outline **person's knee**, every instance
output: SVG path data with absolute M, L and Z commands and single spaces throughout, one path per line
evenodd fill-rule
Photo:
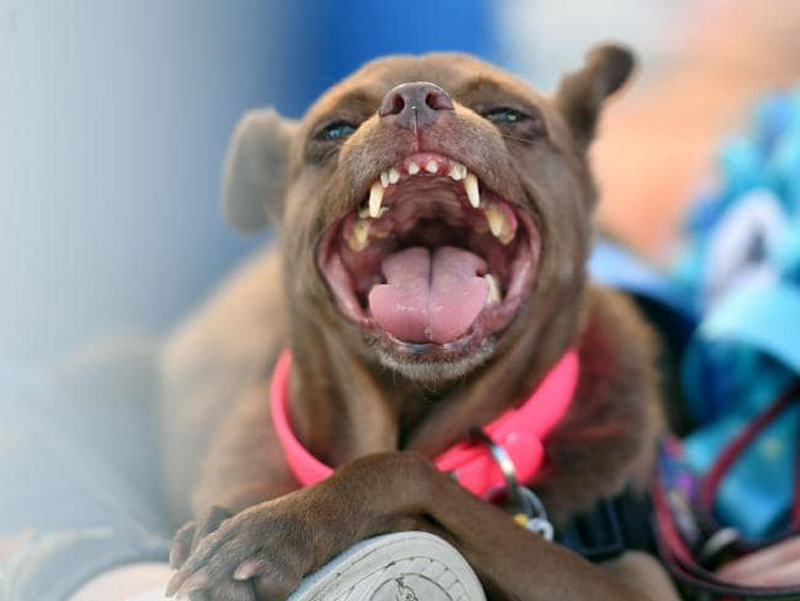
M 172 575 L 172 571 L 167 563 L 157 562 L 148 562 L 123 565 L 96 576 L 79 589 L 68 601 L 107 601 L 111 599 L 116 599 L 128 601 L 161 601 L 165 599 L 164 593 L 167 583 Z

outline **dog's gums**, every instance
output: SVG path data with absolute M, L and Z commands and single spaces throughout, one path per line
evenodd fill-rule
M 341 217 L 325 233 L 318 248 L 318 262 L 342 312 L 371 335 L 382 337 L 398 351 L 418 353 L 472 347 L 506 327 L 517 312 L 535 276 L 540 247 L 539 234 L 527 210 L 506 200 L 496 191 L 483 188 L 479 176 L 461 162 L 436 153 L 422 152 L 411 155 L 379 173 L 361 204 Z

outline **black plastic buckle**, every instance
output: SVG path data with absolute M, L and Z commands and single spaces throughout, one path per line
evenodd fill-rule
M 612 503 L 606 500 L 597 503 L 593 510 L 576 518 L 567 529 L 556 534 L 556 541 L 591 561 L 596 562 L 607 560 L 620 556 L 626 549 L 625 541 L 617 512 Z

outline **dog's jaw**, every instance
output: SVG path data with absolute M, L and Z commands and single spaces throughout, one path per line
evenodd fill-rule
M 488 336 L 480 341 L 478 345 L 470 349 L 470 351 L 445 361 L 433 359 L 430 355 L 431 351 L 423 346 L 409 345 L 400 354 L 379 344 L 375 344 L 375 353 L 383 365 L 412 381 L 428 383 L 448 382 L 464 376 L 483 364 L 495 353 L 497 342 L 495 336 Z
M 329 91 L 309 110 L 295 133 L 289 154 L 287 189 L 280 226 L 286 273 L 298 281 L 286 291 L 291 313 L 316 333 L 307 340 L 292 340 L 295 352 L 310 352 L 309 346 L 339 344 L 343 353 L 373 368 L 382 365 L 385 371 L 425 385 L 451 382 L 478 372 L 478 367 L 519 344 L 529 347 L 531 334 L 548 330 L 562 351 L 575 340 L 573 325 L 560 332 L 546 326 L 559 312 L 580 310 L 564 300 L 581 293 L 594 192 L 581 137 L 593 125 L 598 99 L 574 84 L 565 100 L 540 96 L 524 84 L 477 60 L 457 54 L 377 60 Z M 592 86 L 605 75 L 593 66 L 574 81 Z M 423 119 L 395 107 L 429 107 Z M 585 117 L 573 127 L 568 117 L 574 112 Z M 410 88 L 413 94 L 397 103 L 397 95 Z
M 528 210 L 483 185 L 479 175 L 462 162 L 438 153 L 417 151 L 377 173 L 362 200 L 326 229 L 317 252 L 317 263 L 343 316 L 359 327 L 385 365 L 416 380 L 459 377 L 491 355 L 496 337 L 508 326 L 529 292 L 538 264 L 541 237 Z

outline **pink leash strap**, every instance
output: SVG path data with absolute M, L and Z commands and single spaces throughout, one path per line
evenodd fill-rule
M 578 352 L 571 348 L 546 375 L 536 389 L 523 404 L 507 411 L 482 430 L 512 459 L 518 482 L 529 485 L 536 478 L 544 461 L 543 439 L 562 419 L 571 405 L 576 390 L 579 372 Z M 304 487 L 328 478 L 333 469 L 316 458 L 301 444 L 292 431 L 288 416 L 288 384 L 291 365 L 291 352 L 283 351 L 276 364 L 270 386 L 272 419 L 280 442 L 291 470 Z M 451 473 L 462 486 L 479 496 L 487 496 L 496 489 L 505 488 L 506 479 L 487 445 L 479 440 L 459 442 L 433 460 L 440 470 Z

